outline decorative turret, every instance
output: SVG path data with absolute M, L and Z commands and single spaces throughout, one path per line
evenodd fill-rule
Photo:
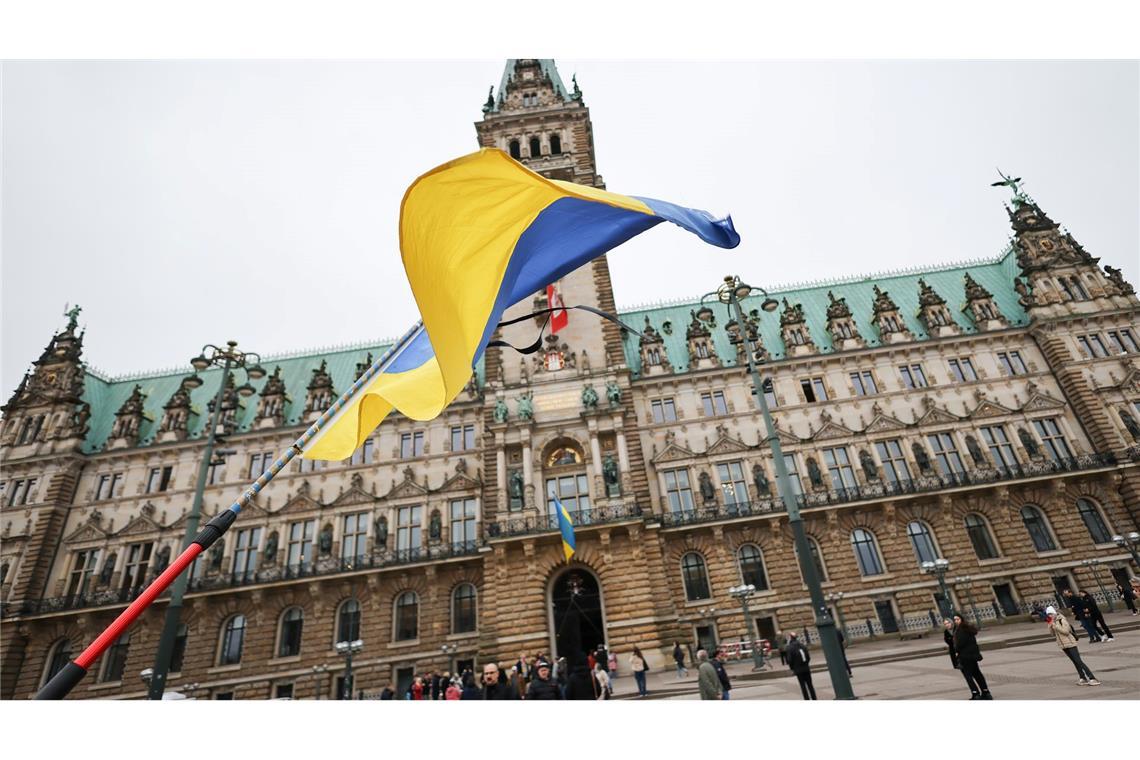
M 230 372 L 227 377 L 222 399 L 221 408 L 222 415 L 221 424 L 226 434 L 232 433 L 236 428 L 236 414 L 240 404 L 240 400 L 236 390 L 234 373 Z M 209 413 L 212 415 L 214 408 L 214 402 L 212 398 L 207 405 Z
M 144 418 L 144 406 L 147 395 L 143 393 L 140 385 L 136 384 L 133 388 L 130 395 L 116 412 L 108 443 L 108 448 L 134 447 L 138 442 L 141 425 Z
M 286 387 L 281 375 L 281 366 L 276 366 L 273 373 L 269 377 L 261 391 L 256 420 L 256 427 L 261 428 L 283 425 L 285 418 L 285 407 L 287 400 Z
M 827 320 L 827 329 L 832 339 L 833 345 L 837 350 L 844 350 L 863 346 L 864 344 L 855 322 L 851 311 L 846 302 L 845 298 L 836 298 L 832 292 L 828 290 L 829 305 L 826 312 Z
M 781 331 L 786 353 L 789 357 L 814 353 L 816 348 L 807 326 L 802 304 L 790 304 L 785 297 L 783 301 L 784 309 L 780 317 Z
M 313 377 L 307 388 L 307 394 L 305 410 L 306 415 L 316 416 L 328 409 L 334 401 L 336 395 L 331 377 L 327 371 L 327 361 L 322 360 L 320 366 L 312 371 Z
M 979 331 L 1000 329 L 1008 326 L 1008 322 L 994 301 L 991 293 L 984 287 L 974 280 L 970 273 L 966 272 L 964 277 L 966 303 L 962 310 L 970 316 Z
M 880 289 L 877 284 L 872 287 L 875 295 L 872 320 L 880 334 L 881 343 L 896 343 L 914 339 L 902 318 L 897 305 L 890 297 L 888 292 Z
M 173 440 L 182 440 L 186 439 L 189 418 L 192 413 L 191 390 L 202 383 L 195 375 L 189 375 L 181 380 L 179 387 L 164 406 L 164 413 L 160 425 L 157 440 L 161 442 Z
M 639 343 L 641 359 L 641 377 L 663 374 L 671 374 L 673 369 L 664 345 L 663 339 L 650 322 L 649 317 L 645 316 L 645 323 Z
M 945 300 L 921 278 L 918 280 L 919 292 L 919 317 L 926 328 L 928 334 L 934 337 L 940 337 L 958 334 L 960 330 L 947 307 Z
M 703 310 L 700 318 L 695 310 L 690 310 L 691 321 L 686 331 L 686 338 L 688 343 L 689 363 L 689 370 L 719 367 L 720 363 L 711 335 L 710 326 L 715 326 L 715 318 L 709 310 L 706 314 Z
M 736 362 L 739 367 L 747 362 L 745 354 L 750 340 L 756 347 L 756 352 L 754 357 L 756 361 L 767 361 L 769 356 L 759 332 L 759 311 L 754 309 L 746 314 L 743 334 L 739 323 L 734 319 L 725 324 L 725 329 L 729 336 L 730 342 L 736 346 Z

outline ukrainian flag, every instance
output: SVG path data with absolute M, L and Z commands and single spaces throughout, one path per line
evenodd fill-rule
M 415 420 L 428 420 L 438 416 L 461 391 L 506 309 L 611 249 L 663 221 L 671 221 L 713 245 L 731 249 L 741 241 L 729 218 L 717 220 L 705 212 L 653 199 L 626 196 L 568 182 L 550 180 L 529 170 L 499 150 L 484 149 L 447 163 L 418 178 L 408 189 L 401 204 L 400 245 L 403 263 L 423 321 L 404 338 L 386 360 L 390 363 L 303 444 L 305 458 L 333 460 L 348 458 L 393 408 Z
M 572 520 L 570 514 L 562 504 L 557 496 L 552 496 L 558 519 L 558 524 L 562 539 L 562 542 L 565 558 L 568 562 L 575 552 L 576 546 Z

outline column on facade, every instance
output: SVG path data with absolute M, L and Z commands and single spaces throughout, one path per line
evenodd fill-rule
M 501 431 L 495 435 L 496 443 L 496 479 L 498 495 L 496 501 L 501 501 L 502 505 L 501 510 L 504 514 L 509 506 L 507 500 L 507 485 L 506 462 L 505 436 Z
M 534 494 L 536 486 L 534 482 L 533 461 L 533 453 L 531 436 L 531 432 L 529 428 L 522 428 L 522 450 L 524 486 L 524 508 L 534 508 L 535 504 Z

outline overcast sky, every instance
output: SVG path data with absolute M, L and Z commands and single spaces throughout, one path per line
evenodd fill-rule
M 110 374 L 183 366 L 206 343 L 232 339 L 263 355 L 400 335 L 417 317 L 396 250 L 400 196 L 416 175 L 477 147 L 474 128 L 490 84 L 500 81 L 503 60 L 436 62 L 160 62 L 4 63 L 2 73 L 2 399 L 64 321 L 64 302 L 82 304 L 88 363 Z M 609 189 L 732 214 L 744 242 L 732 252 L 713 248 L 674 228 L 659 226 L 610 255 L 618 306 L 700 295 L 729 272 L 767 286 L 996 256 L 1010 233 L 994 166 L 1023 177 L 1026 191 L 1093 254 L 1140 286 L 1140 76 L 1136 62 L 971 62 L 617 62 L 558 60 L 566 84 L 575 71 L 593 119 L 598 167 Z

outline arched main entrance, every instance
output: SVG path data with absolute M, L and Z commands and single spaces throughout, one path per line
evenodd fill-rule
M 575 653 L 582 655 L 596 650 L 597 646 L 605 643 L 605 627 L 602 595 L 597 577 L 591 572 L 581 567 L 572 567 L 561 573 L 552 583 L 551 592 L 554 657 L 565 656 L 570 660 Z

